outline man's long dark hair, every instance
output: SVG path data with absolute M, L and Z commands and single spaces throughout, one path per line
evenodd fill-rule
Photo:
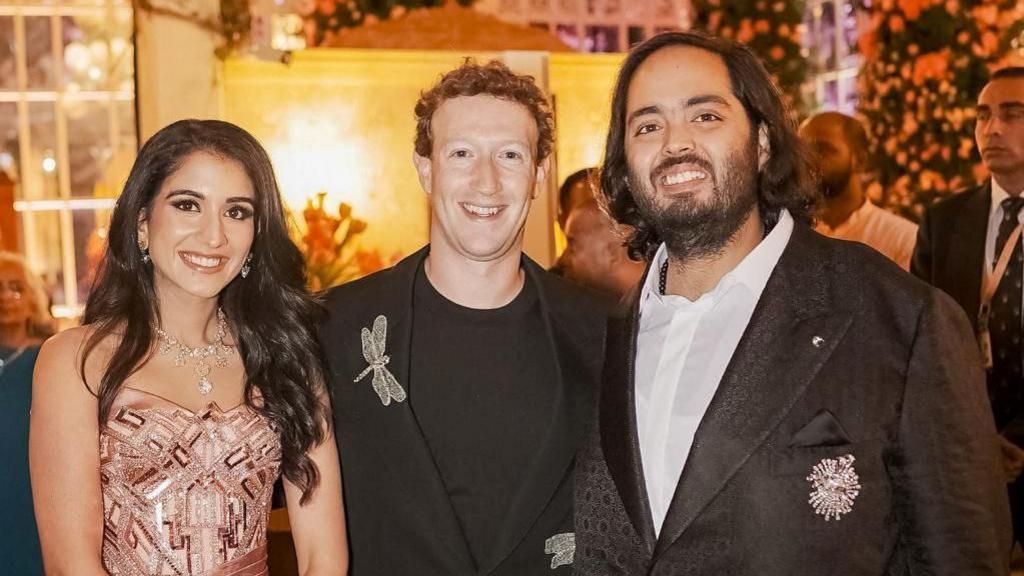
M 693 31 L 663 33 L 649 39 L 632 50 L 622 65 L 613 96 L 610 124 L 601 176 L 601 190 L 609 214 L 619 222 L 632 227 L 633 231 L 627 243 L 630 255 L 637 259 L 651 258 L 662 241 L 651 223 L 644 220 L 630 191 L 628 182 L 629 168 L 625 148 L 628 90 L 637 68 L 652 54 L 663 48 L 688 45 L 721 56 L 729 72 L 733 94 L 743 105 L 752 127 L 752 136 L 757 142 L 759 125 L 766 128 L 770 149 L 770 157 L 759 172 L 757 183 L 759 209 L 765 221 L 773 225 L 780 208 L 786 208 L 797 221 L 812 222 L 815 193 L 809 181 L 808 158 L 796 132 L 794 121 L 783 103 L 778 89 L 757 57 L 742 44 Z
M 193 153 L 203 151 L 238 163 L 246 171 L 255 192 L 255 233 L 251 250 L 251 271 L 246 279 L 237 276 L 220 292 L 219 303 L 226 315 L 245 368 L 245 403 L 266 417 L 280 437 L 282 448 L 282 474 L 302 491 L 305 502 L 319 482 L 318 470 L 306 453 L 325 438 L 328 422 L 319 394 L 325 384 L 323 357 L 315 332 L 323 309 L 306 291 L 303 257 L 289 237 L 285 214 L 269 157 L 253 136 L 233 124 L 214 120 L 181 120 L 161 129 L 142 147 L 112 214 L 106 252 L 85 309 L 83 323 L 95 327 L 85 344 L 79 368 L 84 376 L 86 359 L 106 337 L 117 338 L 116 349 L 105 368 L 98 387 L 100 425 L 105 427 L 113 402 L 127 379 L 151 357 L 159 315 L 151 264 L 143 263 L 137 241 L 140 215 L 148 214 L 161 184 Z

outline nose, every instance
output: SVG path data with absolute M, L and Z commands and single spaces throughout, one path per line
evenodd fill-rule
M 666 127 L 666 138 L 662 153 L 666 156 L 678 156 L 693 150 L 694 148 L 692 133 L 683 123 L 673 123 Z
M 979 120 L 980 132 L 986 136 L 1001 135 L 1004 127 L 1002 122 L 998 114 L 993 113 L 984 121 Z
M 501 185 L 496 162 L 492 160 L 488 160 L 479 163 L 476 170 L 475 187 L 477 192 L 487 195 L 492 195 L 500 191 Z
M 227 243 L 227 238 L 225 232 L 223 219 L 220 214 L 213 211 L 208 211 L 208 215 L 205 222 L 201 235 L 202 241 L 211 248 L 219 248 Z

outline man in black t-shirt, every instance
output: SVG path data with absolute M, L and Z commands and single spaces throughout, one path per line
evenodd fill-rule
M 417 130 L 414 162 L 431 207 L 430 245 L 391 268 L 329 292 L 329 318 L 321 332 L 331 371 L 337 439 L 342 461 L 353 576 L 415 576 L 571 574 L 574 551 L 572 480 L 575 455 L 590 423 L 601 362 L 605 317 L 597 298 L 546 272 L 522 253 L 523 230 L 531 202 L 548 174 L 553 128 L 546 100 L 531 78 L 513 74 L 504 65 L 467 62 L 422 94 L 416 108 Z

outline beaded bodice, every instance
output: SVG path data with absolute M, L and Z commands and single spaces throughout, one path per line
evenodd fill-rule
M 111 575 L 151 575 L 254 576 L 266 574 L 266 530 L 273 486 L 279 472 L 281 450 L 278 436 L 262 416 L 243 405 L 224 411 L 214 403 L 198 414 L 156 395 L 125 387 L 119 394 L 100 440 L 100 465 L 104 514 L 103 561 Z

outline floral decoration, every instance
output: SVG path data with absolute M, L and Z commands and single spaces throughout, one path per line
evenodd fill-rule
M 802 48 L 803 24 L 805 2 L 801 0 L 794 1 L 774 0 L 693 0 L 694 28 L 704 30 L 714 35 L 735 40 L 747 45 L 760 57 L 777 82 L 789 107 L 797 114 L 805 110 L 802 94 L 808 71 L 808 63 Z
M 323 290 L 364 276 L 397 262 L 401 255 L 396 253 L 386 260 L 377 249 L 368 250 L 357 247 L 355 240 L 368 226 L 367 222 L 353 217 L 352 206 L 341 202 L 336 214 L 330 214 L 324 209 L 325 192 L 320 192 L 313 198 L 309 198 L 303 212 L 306 228 L 300 239 L 299 245 L 306 262 L 307 276 L 310 288 L 315 291 Z
M 986 177 L 977 154 L 973 136 L 976 98 L 992 71 L 999 67 L 1023 25 L 1016 0 L 870 0 L 859 4 L 869 23 L 858 39 L 858 48 L 864 59 L 859 78 L 860 99 L 859 112 L 868 128 L 870 149 L 877 173 L 873 192 L 888 207 L 916 221 L 926 205 Z
M 412 9 L 440 7 L 445 4 L 447 0 L 305 0 L 302 12 L 305 23 L 307 46 L 318 46 L 329 44 L 334 35 L 343 29 L 360 26 L 391 18 L 399 18 Z M 474 0 L 455 0 L 459 5 L 468 6 L 472 4 Z

